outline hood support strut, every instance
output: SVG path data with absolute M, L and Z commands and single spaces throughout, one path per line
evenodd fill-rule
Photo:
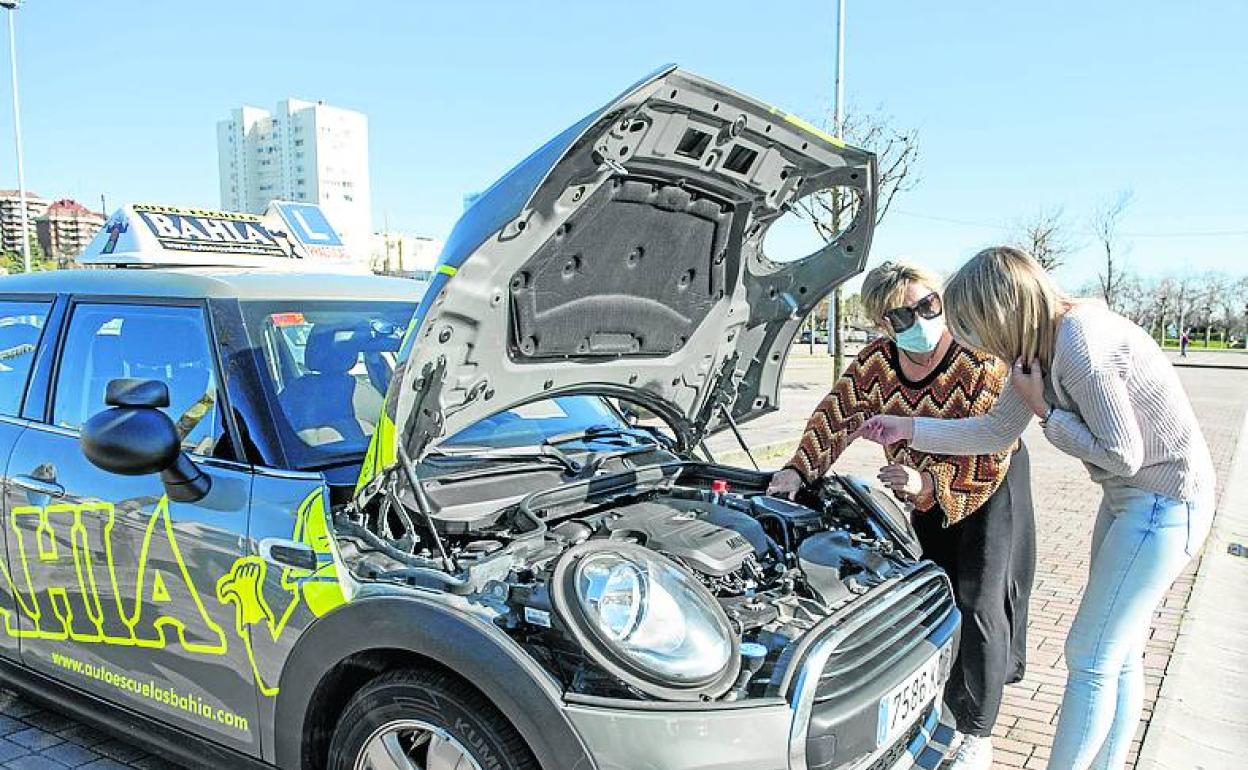
M 739 445 L 743 450 L 756 471 L 760 471 L 761 469 L 751 450 L 744 439 L 735 420 L 732 416 L 731 412 L 726 404 L 720 403 L 720 412 L 730 428 Z

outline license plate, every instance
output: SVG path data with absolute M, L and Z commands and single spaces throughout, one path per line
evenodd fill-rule
M 952 644 L 947 644 L 923 663 L 918 669 L 880 701 L 877 734 L 877 747 L 889 746 L 917 720 L 927 705 L 939 694 L 952 662 Z

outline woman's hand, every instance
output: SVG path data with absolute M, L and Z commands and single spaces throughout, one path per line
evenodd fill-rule
M 851 442 L 858 438 L 864 438 L 879 444 L 886 446 L 902 441 L 908 441 L 913 438 L 914 422 L 912 417 L 885 415 L 877 415 L 870 418 L 859 427 L 850 437 Z
M 767 494 L 779 497 L 783 497 L 792 500 L 803 484 L 803 480 L 796 470 L 789 468 L 785 468 L 773 474 L 767 490 Z
M 891 490 L 895 497 L 904 502 L 912 502 L 920 496 L 932 492 L 932 481 L 929 475 L 907 466 L 898 464 L 891 464 L 881 468 L 877 477 L 883 484 Z
M 1038 359 L 1032 359 L 1029 363 L 1020 357 L 1014 364 L 1010 377 L 1010 383 L 1023 399 L 1028 406 L 1037 416 L 1044 418 L 1049 410 L 1044 395 L 1043 373 Z

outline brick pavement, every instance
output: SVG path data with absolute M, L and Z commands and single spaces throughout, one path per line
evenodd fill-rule
M 1086 576 L 1092 522 L 1099 500 L 1099 491 L 1078 462 L 1054 450 L 1033 427 L 1025 437 L 1031 450 L 1038 536 L 1038 564 L 1029 625 L 1029 673 L 1023 681 L 1007 690 L 996 734 L 997 770 L 1012 768 L 1044 769 L 1066 676 L 1062 654 L 1063 642 L 1081 595 Z M 98 732 L 0 689 L 0 767 L 55 770 L 62 768 L 176 770 L 175 766 L 122 740 Z M 1208 439 L 1221 482 L 1231 462 L 1248 401 L 1248 372 L 1187 368 L 1179 370 Z M 794 439 L 807 415 L 826 390 L 828 374 L 827 357 L 794 356 L 787 373 L 781 411 L 743 427 L 748 441 L 756 447 Z M 1146 654 L 1147 720 L 1171 654 L 1192 583 L 1194 564 L 1178 581 L 1156 614 Z M 837 466 L 838 471 L 872 477 L 880 464 L 880 451 L 873 445 L 859 443 L 849 448 Z M 709 442 L 718 455 L 725 458 L 736 446 L 730 435 L 719 434 Z M 759 459 L 765 465 L 776 466 L 792 447 L 785 443 Z M 1132 750 L 1132 766 L 1148 721 L 1144 721 Z

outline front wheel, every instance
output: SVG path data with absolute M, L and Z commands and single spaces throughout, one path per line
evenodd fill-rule
M 354 695 L 342 713 L 329 747 L 329 770 L 541 770 L 524 742 L 509 722 L 486 698 L 450 674 L 429 670 L 399 670 L 379 676 Z

